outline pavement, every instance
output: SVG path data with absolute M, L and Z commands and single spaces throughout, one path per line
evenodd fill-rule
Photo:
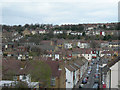
M 88 71 L 87 69 L 86 71 L 83 75 L 79 82 L 78 82 L 74 88 L 79 88 L 79 85 L 83 83 L 82 82 L 83 78 L 85 78 Z

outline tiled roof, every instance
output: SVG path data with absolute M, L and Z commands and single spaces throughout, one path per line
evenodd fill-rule
M 54 61 L 48 60 L 44 62 L 47 63 L 50 67 L 52 71 L 52 76 L 55 77 L 59 76 L 61 71 L 57 70 L 59 69 L 59 62 L 58 61 Z
M 11 59 L 7 60 L 9 59 L 5 60 L 3 58 L 2 63 L 2 65 L 4 69 L 3 69 L 2 73 L 3 71 L 3 76 L 4 74 L 8 74 L 8 72 L 9 70 L 15 72 L 17 75 L 18 70 L 19 71 L 21 67 L 21 61 L 15 60 L 16 59 Z
M 73 71 L 79 69 L 80 67 L 84 65 L 87 61 L 84 57 L 80 57 L 82 58 L 79 58 L 79 60 L 75 60 L 68 63 L 67 62 L 65 66 L 68 70 Z
M 112 66 L 119 61 L 120 61 L 120 56 L 118 57 L 117 57 L 114 59 L 109 63 L 107 64 L 110 68 Z
M 71 71 L 75 71 L 76 70 L 69 65 L 65 65 L 66 68 Z
M 116 63 L 119 61 L 120 61 L 120 56 L 117 57 L 106 65 L 106 66 L 103 67 L 102 70 L 106 75 L 107 73 L 110 69 L 110 67 L 111 67 Z

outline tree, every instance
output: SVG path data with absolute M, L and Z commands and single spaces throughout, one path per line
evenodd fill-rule
M 31 76 L 32 81 L 37 81 L 42 82 L 42 86 L 45 87 L 50 87 L 50 82 L 51 74 L 51 70 L 49 66 L 47 66 L 49 65 L 45 63 L 45 62 L 37 60 L 33 60 L 35 61 L 30 61 L 30 64 L 33 65 L 31 66 L 35 68 L 31 68 L 29 71 L 29 73 Z
M 82 36 L 86 36 L 85 31 L 84 33 L 83 31 Z

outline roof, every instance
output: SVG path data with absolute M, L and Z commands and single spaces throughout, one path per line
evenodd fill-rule
M 44 62 L 47 63 L 50 67 L 52 71 L 52 75 L 53 77 L 57 77 L 60 76 L 60 72 L 62 71 L 59 71 L 59 61 L 54 61 L 48 60 Z
M 1 80 L 3 81 L 0 81 L 0 87 L 4 85 L 5 84 L 9 84 L 10 87 L 11 83 L 14 83 L 14 81 L 5 80 Z
M 114 59 L 110 61 L 112 62 L 110 62 L 105 66 L 102 68 L 102 70 L 106 75 L 109 70 L 110 70 L 110 66 L 111 67 L 119 61 L 120 61 L 120 56 L 119 56 Z
M 49 46 L 52 41 L 50 40 L 43 40 L 39 43 L 42 45 L 49 44 Z
M 67 64 L 68 65 L 65 65 L 66 68 L 71 71 L 75 71 L 75 69 L 71 67 L 71 66 Z
M 100 53 L 102 54 L 114 54 L 114 51 L 104 51 L 102 52 Z
M 110 68 L 111 67 L 116 63 L 119 61 L 120 61 L 120 56 L 118 57 L 117 57 L 111 61 L 111 62 L 107 64 Z
M 15 59 L 8 59 L 6 60 L 4 59 L 2 60 L 2 66 L 3 66 L 2 73 L 3 73 L 3 76 L 9 74 L 10 71 L 11 73 L 14 72 L 14 74 L 17 74 L 18 71 L 20 70 L 21 67 L 21 61 L 18 60 L 15 60 Z M 12 72 L 11 71 L 12 71 Z
M 65 66 L 68 70 L 73 71 L 74 71 L 78 69 L 86 63 L 88 61 L 83 57 L 82 56 L 79 60 L 75 60 L 68 63 L 67 62 Z
M 45 45 L 40 45 L 39 47 L 44 50 L 54 50 L 55 48 L 55 46 L 51 46 L 48 44 L 43 44 Z

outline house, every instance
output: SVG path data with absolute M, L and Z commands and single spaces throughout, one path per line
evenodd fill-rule
M 14 47 L 14 43 L 12 42 L 8 42 L 10 43 L 4 43 L 3 42 L 2 47 L 5 52 L 6 50 L 11 51 L 11 49 L 15 48 Z
M 86 30 L 85 33 L 86 35 L 90 35 L 90 30 Z
M 79 81 L 87 69 L 88 65 L 88 63 L 86 59 L 82 57 L 83 58 L 81 58 L 78 60 L 76 60 L 72 62 L 73 61 L 66 63 L 65 67 L 66 75 L 66 88 L 68 88 L 72 89 Z
M 23 53 L 24 51 L 24 53 L 28 51 L 28 48 L 25 46 L 18 46 L 17 49 L 18 54 L 19 53 Z
M 80 41 L 77 43 L 77 47 L 82 48 L 89 48 L 90 46 L 89 41 Z
M 65 48 L 64 47 L 64 39 L 60 39 L 62 40 L 57 40 L 57 45 L 56 46 L 61 49 Z
M 72 49 L 72 42 L 68 42 L 64 43 L 64 48 L 67 49 Z
M 59 60 L 62 59 L 62 55 L 61 57 L 62 52 L 58 51 L 54 52 L 54 58 L 55 60 Z
M 31 78 L 29 73 L 28 75 L 26 71 L 23 67 L 22 69 L 21 63 L 22 65 L 22 62 L 14 59 L 15 60 L 7 59 L 8 60 L 3 59 L 2 63 L 4 68 L 2 71 L 2 76 L 3 74 L 2 81 L 0 81 L 0 86 L 5 87 L 14 87 L 16 83 L 17 85 L 18 81 L 22 81 L 27 83 L 29 88 L 39 88 L 39 82 L 31 82 Z M 8 64 L 9 62 L 9 66 Z M 10 72 L 12 73 L 9 73 Z
M 120 41 L 116 40 L 118 41 L 115 41 L 109 42 L 109 47 L 112 48 L 116 47 L 120 47 Z
M 87 30 L 93 30 L 95 28 L 91 26 L 92 27 L 87 27 Z
M 4 67 L 4 68 L 2 72 L 3 74 L 3 78 L 1 79 L 5 80 L 10 81 L 8 80 L 17 81 L 21 81 L 26 82 L 30 85 L 32 84 L 33 85 L 38 84 L 36 83 L 38 82 L 32 82 L 32 77 L 29 72 L 30 70 L 34 68 L 32 63 L 28 62 L 22 62 L 18 60 L 13 60 L 9 59 L 8 61 L 8 59 L 6 60 L 4 59 L 2 63 Z M 60 66 L 64 64 L 59 64 L 63 62 L 55 61 L 48 60 L 46 61 L 41 61 L 45 63 L 45 65 L 48 65 L 51 71 L 50 82 L 51 89 L 52 88 L 63 88 L 59 86 L 63 86 L 59 84 L 64 81 L 61 80 L 61 77 L 62 79 L 64 75 L 61 76 L 62 67 Z M 9 62 L 9 66 L 8 64 Z M 28 86 L 30 87 L 32 86 Z M 64 80 L 65 82 L 65 79 Z M 38 83 L 39 84 L 39 81 Z M 42 85 L 42 82 L 41 83 Z
M 23 34 L 23 36 L 30 35 L 32 33 L 27 29 L 26 29 L 22 32 Z
M 73 55 L 72 57 L 72 51 L 68 51 L 70 50 L 66 51 L 66 59 L 68 60 L 72 59 Z
M 23 36 L 19 34 L 17 34 L 16 37 L 15 35 L 13 39 L 12 37 L 12 42 L 17 41 L 18 41 L 23 38 Z
M 111 56 L 115 53 L 112 51 L 102 51 L 100 55 L 100 57 L 103 57 L 104 55 Z
M 119 56 L 111 60 L 111 62 L 107 62 L 109 63 L 103 67 L 102 70 L 103 73 L 102 78 L 102 83 L 103 81 L 102 85 L 103 83 L 103 88 L 118 88 L 119 82 L 119 68 L 120 68 L 118 64 L 120 63 L 120 57 Z
M 40 34 L 44 34 L 47 33 L 46 30 L 42 29 L 38 30 L 39 35 Z
M 92 59 L 92 55 L 93 57 L 92 52 L 92 50 L 90 49 L 86 49 L 80 54 L 87 59 L 89 61 L 93 60 Z
M 66 35 L 71 35 L 69 34 L 73 31 L 69 30 L 65 32 L 68 34 Z
M 103 36 L 105 36 L 105 34 L 106 36 L 105 31 L 100 31 L 100 35 Z
M 54 35 L 59 34 L 63 34 L 63 31 L 53 31 L 53 33 Z
M 73 35 L 82 35 L 82 33 L 74 31 L 71 31 L 70 34 Z
M 33 30 L 31 32 L 32 36 L 33 35 L 37 34 L 37 31 Z
M 17 35 L 19 33 L 16 31 L 15 30 L 12 34 L 13 37 Z
M 105 34 L 108 35 L 113 35 L 114 33 L 114 31 L 112 30 L 109 30 L 105 31 Z
M 52 88 L 63 88 L 65 87 L 61 87 L 60 83 L 64 81 L 61 81 L 61 78 L 60 78 L 62 70 L 59 63 L 61 62 L 57 61 L 47 61 L 49 60 L 45 61 L 45 63 L 49 65 L 52 71 L 51 80 L 51 84 L 50 84 Z M 64 78 L 64 75 L 62 75 L 62 78 Z
M 66 65 L 65 69 L 66 71 L 66 88 L 71 88 L 71 90 L 74 86 L 75 74 L 75 68 L 70 67 L 72 66 Z
M 107 41 L 100 41 L 99 39 L 100 45 L 101 48 L 105 47 L 109 47 L 109 42 Z

